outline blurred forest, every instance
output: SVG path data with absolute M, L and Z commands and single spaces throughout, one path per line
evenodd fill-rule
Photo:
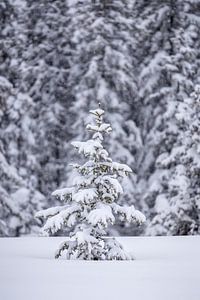
M 106 120 L 112 124 L 113 132 L 106 143 L 113 158 L 122 163 L 127 163 L 136 174 L 124 182 L 125 197 L 120 200 L 122 204 L 133 204 L 145 214 L 148 220 L 146 226 L 136 230 L 131 226 L 118 224 L 112 234 L 129 235 L 187 235 L 200 233 L 200 0 L 10 0 L 1 0 L 0 5 L 0 236 L 17 236 L 37 233 L 41 224 L 33 216 L 38 210 L 57 204 L 51 196 L 51 192 L 70 183 L 73 175 L 68 164 L 76 159 L 69 143 L 74 140 L 83 140 L 87 138 L 84 128 L 88 118 L 88 111 L 97 107 L 99 100 L 106 113 Z

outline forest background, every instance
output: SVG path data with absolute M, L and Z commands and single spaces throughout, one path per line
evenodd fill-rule
M 194 0 L 77 0 L 1 0 L 0 5 L 0 236 L 17 236 L 38 233 L 41 222 L 33 217 L 38 210 L 55 205 L 59 205 L 59 201 L 51 197 L 51 192 L 72 182 L 73 174 L 68 164 L 76 160 L 70 144 L 73 140 L 83 140 L 87 138 L 84 128 L 88 120 L 88 111 L 97 107 L 99 100 L 106 113 L 106 121 L 110 122 L 114 131 L 106 142 L 108 149 L 115 160 L 128 164 L 135 172 L 124 183 L 125 196 L 120 203 L 129 205 L 133 204 L 147 216 L 147 224 L 139 229 L 119 222 L 111 233 L 115 235 L 187 235 L 200 233 L 200 59 L 200 0 Z

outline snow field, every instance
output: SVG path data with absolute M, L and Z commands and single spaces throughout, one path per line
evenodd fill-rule
M 76 300 L 80 299 L 85 300 L 105 300 L 109 299 L 118 300 L 124 299 L 145 300 L 200 300 L 200 260 L 199 256 L 200 250 L 200 237 L 195 237 L 128 237 L 118 238 L 126 249 L 133 252 L 136 260 L 132 261 L 70 261 L 63 259 L 54 260 L 54 254 L 60 243 L 66 239 L 64 237 L 38 238 L 33 237 L 23 238 L 0 238 L 0 300 L 57 300 Z

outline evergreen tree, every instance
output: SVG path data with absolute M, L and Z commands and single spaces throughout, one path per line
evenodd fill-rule
M 66 226 L 69 227 L 75 227 L 74 231 L 70 234 L 70 239 L 61 245 L 56 254 L 57 259 L 63 251 L 66 251 L 67 259 L 74 259 L 111 260 L 116 259 L 121 260 L 130 259 L 133 257 L 125 252 L 122 246 L 119 242 L 112 238 L 105 237 L 107 227 L 115 223 L 115 215 L 119 215 L 124 221 L 142 224 L 145 220 L 144 215 L 132 206 L 121 206 L 116 203 L 119 196 L 124 192 L 118 179 L 127 175 L 133 171 L 126 165 L 112 161 L 108 153 L 103 146 L 103 138 L 104 134 L 109 134 L 112 130 L 110 124 L 103 122 L 104 111 L 100 108 L 95 110 L 91 110 L 90 113 L 95 116 L 96 124 L 88 124 L 87 129 L 93 133 L 92 139 L 90 139 L 85 142 L 72 142 L 72 145 L 77 149 L 79 154 L 82 154 L 89 159 L 83 164 L 72 164 L 73 168 L 77 170 L 78 175 L 74 179 L 74 185 L 70 188 L 65 188 L 52 193 L 67 203 L 63 206 L 50 208 L 37 213 L 35 216 L 48 218 L 43 230 L 49 233 L 54 233 Z
M 175 68 L 172 61 L 172 43 L 171 45 L 174 23 L 173 15 L 174 11 L 170 1 L 160 1 L 162 2 L 152 1 L 150 3 L 146 1 L 137 2 L 138 20 L 137 28 L 140 38 L 139 46 L 141 50 L 141 60 L 140 67 L 141 71 L 139 77 L 139 96 L 142 104 L 138 113 L 141 119 L 140 126 L 144 146 L 141 154 L 139 171 L 138 175 L 139 179 L 138 188 L 143 199 L 142 204 L 144 207 L 145 212 L 148 216 L 149 222 L 155 215 L 156 199 L 158 195 L 162 193 L 162 179 L 164 188 L 168 170 L 161 168 L 157 162 L 158 157 L 163 153 L 170 150 L 176 138 L 174 133 L 178 131 L 171 118 L 173 111 L 173 106 L 175 102 L 175 95 L 173 87 L 171 83 L 171 75 Z M 157 233 L 152 226 L 147 226 L 146 233 L 155 235 Z
M 0 218 L 3 226 L 0 234 L 16 236 L 37 231 L 38 222 L 33 217 L 33 213 L 43 207 L 44 196 L 36 189 L 35 178 L 33 175 L 35 167 L 37 163 L 34 158 L 32 150 L 37 141 L 33 138 L 32 123 L 33 125 L 32 110 L 33 104 L 32 100 L 24 91 L 20 90 L 21 75 L 20 71 L 21 57 L 25 41 L 23 30 L 24 25 L 21 19 L 23 14 L 25 1 L 13 3 L 9 1 L 3 0 L 0 5 L 1 22 L 0 45 L 1 43 L 0 58 L 0 102 L 1 106 L 0 115 L 0 171 L 1 175 Z
M 32 102 L 31 114 L 32 120 L 32 136 L 35 141 L 30 150 L 34 161 L 32 172 L 35 188 L 46 195 L 53 189 L 62 184 L 65 179 L 65 173 L 63 167 L 64 154 L 68 153 L 67 142 L 71 137 L 70 130 L 70 125 L 66 116 L 71 99 L 66 96 L 67 92 L 67 85 L 70 56 L 70 45 L 68 42 L 69 36 L 69 19 L 67 15 L 68 9 L 68 1 L 49 1 L 43 0 L 38 3 L 34 1 L 28 1 L 20 20 L 23 25 L 21 30 L 21 34 L 24 38 L 21 60 L 19 69 L 22 77 L 20 82 L 19 91 L 28 95 Z
M 153 145 L 153 160 L 151 167 L 151 172 L 148 181 L 148 190 L 145 196 L 150 209 L 152 221 L 148 227 L 147 234 L 187 234 L 197 232 L 198 224 L 198 213 L 195 201 L 191 196 L 191 192 L 194 181 L 190 171 L 189 161 L 194 159 L 188 155 L 188 149 L 192 147 L 186 134 L 187 127 L 183 121 L 185 117 L 185 102 L 188 98 L 198 77 L 198 53 L 199 43 L 198 18 L 195 18 L 195 14 L 198 4 L 192 1 L 184 4 L 178 1 L 176 3 L 170 2 L 171 8 L 169 16 L 170 23 L 169 40 L 168 58 L 162 68 L 164 77 L 160 85 L 156 87 L 156 92 L 151 89 L 158 98 L 159 103 L 157 113 L 163 103 L 163 110 L 160 110 L 149 133 L 148 137 Z
M 178 103 L 175 116 L 176 117 L 179 128 L 176 147 L 174 147 L 169 155 L 164 154 L 161 161 L 162 165 L 169 168 L 170 172 L 170 177 L 168 177 L 168 183 L 165 194 L 159 195 L 157 200 L 156 207 L 157 214 L 152 221 L 152 229 L 156 229 L 159 234 L 167 234 L 186 235 L 199 233 L 200 224 L 199 213 L 199 162 L 198 128 L 199 122 L 199 89 L 197 85 L 194 93 L 189 96 Z
M 38 233 L 38 228 L 39 222 L 34 221 L 33 215 L 37 210 L 43 208 L 44 197 L 38 192 L 29 189 L 23 180 L 19 175 L 17 169 L 8 163 L 6 159 L 5 152 L 1 148 L 0 144 L 0 175 L 1 179 L 0 194 L 0 236 L 18 236 L 26 234 L 34 233 Z

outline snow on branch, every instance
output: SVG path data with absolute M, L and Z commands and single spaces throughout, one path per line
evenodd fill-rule
M 116 162 L 112 162 L 112 169 L 119 171 L 121 171 L 127 173 L 132 173 L 132 171 L 130 167 L 125 164 L 118 163 Z
M 82 203 L 87 204 L 95 202 L 95 199 L 99 198 L 98 197 L 98 196 L 96 188 L 84 188 L 86 189 L 82 189 L 77 192 L 73 195 L 73 200 L 79 203 Z
M 85 229 L 84 231 L 80 231 L 76 232 L 75 236 L 74 237 L 74 238 L 77 242 L 78 245 L 90 244 L 94 244 L 98 242 L 96 238 L 88 233 Z
M 110 124 L 108 123 L 104 123 L 100 125 L 100 126 L 88 124 L 86 127 L 87 130 L 101 133 L 110 133 L 112 130 L 112 128 Z
M 114 216 L 113 216 L 111 207 L 107 205 L 99 204 L 96 209 L 94 209 L 88 214 L 87 219 L 90 225 L 97 226 L 100 228 L 104 228 L 108 227 L 109 224 L 114 224 L 115 220 Z
M 128 175 L 128 174 L 133 172 L 131 168 L 125 164 L 118 163 L 116 162 L 112 162 L 106 161 L 101 163 L 102 167 L 104 167 L 110 169 L 111 172 L 115 172 L 119 175 L 121 176 Z
M 134 259 L 133 255 L 124 251 L 124 250 L 121 245 L 116 239 L 112 238 L 107 238 L 106 240 L 105 238 L 105 243 L 107 251 L 107 256 L 108 260 L 130 260 Z
M 94 175 L 92 174 L 93 175 L 88 175 L 88 177 L 87 178 L 82 176 L 78 174 L 75 178 L 74 176 L 72 183 L 73 181 L 73 185 L 77 186 L 79 188 L 85 188 L 91 186 L 92 182 L 93 184 L 94 179 Z M 82 171 L 81 172 L 82 174 Z
M 89 140 L 85 142 L 83 142 L 75 141 L 71 143 L 73 147 L 74 146 L 77 149 L 80 154 L 84 154 L 86 156 L 95 156 L 97 154 L 97 150 L 99 149 L 103 149 L 103 147 L 99 141 L 95 140 Z
M 106 188 L 109 189 L 111 188 L 114 189 L 116 195 L 124 193 L 123 192 L 123 190 L 121 185 L 118 180 L 118 179 L 115 178 L 109 175 L 106 175 L 99 177 L 95 180 L 95 184 L 100 184 Z
M 87 252 L 89 256 L 90 255 L 92 251 L 94 246 L 97 246 L 99 242 L 98 239 L 91 235 L 88 230 L 84 230 L 80 231 L 77 231 L 70 240 L 63 242 L 58 249 L 55 254 L 55 258 L 59 258 L 61 256 L 62 252 L 67 250 L 67 253 L 66 258 L 69 259 L 84 259 L 82 258 L 86 256 L 85 255 Z
M 89 112 L 97 117 L 100 117 L 104 115 L 105 111 L 99 108 L 100 109 L 90 110 Z
M 57 206 L 55 207 L 54 207 L 42 210 L 37 212 L 35 215 L 36 218 L 45 218 L 45 219 L 49 217 L 55 216 L 57 214 L 65 208 L 65 206 Z
M 55 190 L 52 194 L 52 196 L 57 196 L 55 197 L 61 198 L 59 199 L 63 201 L 66 200 L 67 198 L 71 198 L 74 193 L 75 190 L 74 187 L 69 187 L 71 188 L 66 188 Z
M 76 222 L 77 216 L 80 211 L 80 206 L 75 204 L 73 206 L 69 206 L 54 216 L 50 218 L 48 218 L 46 223 L 43 228 L 43 231 L 54 234 L 55 233 L 59 230 L 63 228 L 63 226 L 72 227 Z
M 113 210 L 115 213 L 120 215 L 122 219 L 130 223 L 133 222 L 133 223 L 137 223 L 139 225 L 143 224 L 146 220 L 145 216 L 139 211 L 135 209 L 133 205 L 129 207 L 127 206 L 122 206 L 118 205 L 115 203 L 113 203 L 112 206 Z

